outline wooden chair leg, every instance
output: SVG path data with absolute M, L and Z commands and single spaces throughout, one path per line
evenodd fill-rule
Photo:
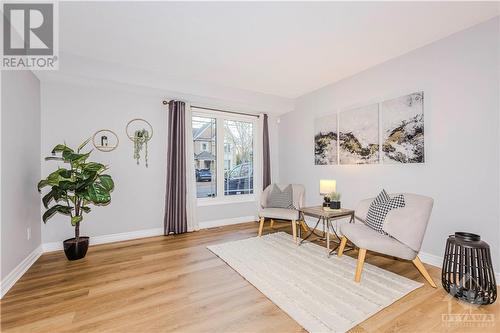
M 347 243 L 347 238 L 344 236 L 343 236 L 337 252 L 337 256 L 340 257 L 343 255 L 343 252 Z
M 272 218 L 270 222 L 270 226 L 272 229 L 274 225 L 274 221 Z
M 259 227 L 258 234 L 259 237 L 263 235 L 262 234 L 265 218 L 263 216 L 262 218 L 261 216 L 260 221 Z
M 302 221 L 301 219 L 300 224 L 304 232 L 308 232 L 309 231 L 309 227 L 308 226 L 303 219 Z
M 361 278 L 361 275 L 363 267 L 366 254 L 366 249 L 364 249 L 360 248 L 359 251 L 358 255 L 356 271 L 355 276 L 355 282 L 360 282 Z
M 293 239 L 296 244 L 297 242 L 297 225 L 295 220 L 292 220 L 292 227 Z
M 413 263 L 419 271 L 427 281 L 433 288 L 438 288 L 429 274 L 425 267 L 417 255 L 413 261 Z

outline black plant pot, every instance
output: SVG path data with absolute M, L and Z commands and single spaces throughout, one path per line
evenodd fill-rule
M 76 238 L 72 238 L 68 239 L 63 242 L 65 254 L 68 260 L 78 260 L 84 258 L 87 252 L 89 243 L 89 237 L 80 237 L 77 243 Z
M 333 209 L 341 209 L 341 202 L 339 201 L 331 201 L 330 204 L 330 208 Z

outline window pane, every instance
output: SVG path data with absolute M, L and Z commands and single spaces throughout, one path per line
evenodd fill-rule
M 197 196 L 199 198 L 210 197 L 215 197 L 217 193 L 216 178 L 216 154 L 217 150 L 216 137 L 216 118 L 199 117 L 195 116 L 192 119 L 194 150 L 195 174 L 196 174 Z
M 224 120 L 224 173 L 225 175 L 224 190 L 225 195 L 249 194 L 253 193 L 253 124 L 248 122 L 238 121 L 234 121 Z

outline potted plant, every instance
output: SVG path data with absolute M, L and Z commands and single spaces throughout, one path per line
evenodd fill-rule
M 51 190 L 42 197 L 42 202 L 46 210 L 42 217 L 44 223 L 57 213 L 67 215 L 75 229 L 75 237 L 64 241 L 64 249 L 66 256 L 69 260 L 77 260 L 85 257 L 89 242 L 89 237 L 80 236 L 80 224 L 83 220 L 83 216 L 91 211 L 90 204 L 101 206 L 109 204 L 111 197 L 110 193 L 114 188 L 114 183 L 110 175 L 104 174 L 107 167 L 102 164 L 94 162 L 86 162 L 92 152 L 81 153 L 82 149 L 87 145 L 90 140 L 89 138 L 77 148 L 76 152 L 64 144 L 57 144 L 52 151 L 52 155 L 44 160 L 55 160 L 70 164 L 68 169 L 60 167 L 38 183 L 38 192 L 48 185 Z M 52 201 L 53 205 L 49 207 Z
M 330 208 L 333 209 L 340 209 L 341 207 L 341 201 L 340 203 L 341 194 L 338 192 L 333 192 L 329 194 L 330 204 Z

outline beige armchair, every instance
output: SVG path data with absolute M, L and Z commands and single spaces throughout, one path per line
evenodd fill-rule
M 275 184 L 271 184 L 262 192 L 261 198 L 259 216 L 260 222 L 258 234 L 260 237 L 262 234 L 264 223 L 266 219 L 270 219 L 272 228 L 275 220 L 284 220 L 291 221 L 293 237 L 295 242 L 297 242 L 297 224 L 299 224 L 307 231 L 307 227 L 304 222 L 300 218 L 300 209 L 304 206 L 305 198 L 305 189 L 303 185 L 296 184 L 292 184 L 292 196 L 293 208 L 288 209 L 286 208 L 273 208 L 267 206 L 268 198 L 270 192 L 274 185 Z M 282 185 L 276 184 L 282 190 L 290 184 Z
M 407 260 L 411 260 L 420 272 L 432 287 L 437 287 L 420 260 L 417 255 L 420 250 L 425 232 L 433 206 L 433 199 L 428 197 L 407 193 L 405 193 L 405 207 L 391 210 L 387 215 L 382 229 L 391 236 L 384 235 L 376 231 L 364 224 L 370 205 L 374 198 L 372 198 L 361 201 L 355 209 L 355 219 L 362 222 L 346 224 L 341 226 L 341 231 L 343 235 L 337 256 L 341 256 L 348 240 L 355 244 L 359 249 L 355 279 L 356 283 L 360 281 L 366 252 L 368 250 Z

